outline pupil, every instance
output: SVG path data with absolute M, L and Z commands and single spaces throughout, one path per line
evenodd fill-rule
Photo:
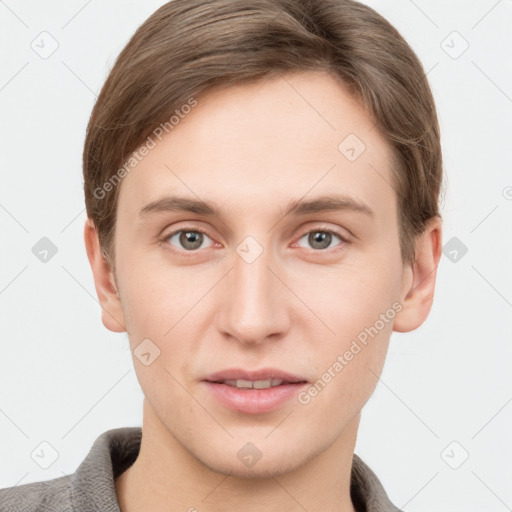
M 200 247 L 202 242 L 202 234 L 195 232 L 183 232 L 180 238 L 180 242 L 183 247 L 190 249 L 196 249 Z
M 316 232 L 311 234 L 310 235 L 310 242 L 313 247 L 321 249 L 328 247 L 330 244 L 331 239 L 331 235 L 330 233 L 320 232 Z M 315 244 L 319 244 L 321 246 L 315 246 Z

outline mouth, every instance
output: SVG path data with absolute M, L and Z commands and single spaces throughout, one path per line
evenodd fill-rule
M 257 370 L 247 370 L 235 368 L 231 368 L 217 372 L 206 377 L 207 382 L 219 383 L 234 387 L 241 389 L 265 389 L 278 386 L 285 384 L 294 384 L 308 382 L 305 378 L 285 371 L 273 368 L 268 368 Z
M 308 383 L 305 378 L 275 369 L 267 369 L 256 371 L 248 371 L 237 369 L 229 369 L 209 376 L 203 380 L 209 390 L 222 405 L 234 411 L 252 414 L 258 414 L 270 411 L 282 405 L 296 395 L 300 389 Z
M 217 384 L 222 384 L 244 390 L 255 389 L 267 389 L 283 385 L 298 384 L 307 382 L 305 381 L 288 381 L 281 379 L 264 379 L 260 380 L 232 379 L 226 379 L 224 380 L 211 381 L 207 380 L 207 382 L 211 382 Z

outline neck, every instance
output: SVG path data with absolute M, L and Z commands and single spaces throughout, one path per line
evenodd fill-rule
M 316 511 L 356 512 L 350 497 L 351 468 L 360 416 L 356 416 L 336 441 L 317 456 L 291 471 L 277 476 L 268 473 L 268 477 L 252 478 L 242 478 L 213 471 L 190 453 L 165 427 L 156 416 L 145 398 L 141 444 L 139 454 L 134 464 L 116 479 L 115 484 L 121 512 L 141 512 L 147 510 L 158 512 L 214 512 L 241 509 L 247 512 L 266 510 L 270 512 L 286 510 L 291 512 Z

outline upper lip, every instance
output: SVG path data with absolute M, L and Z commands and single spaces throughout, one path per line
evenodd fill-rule
M 280 379 L 286 382 L 296 383 L 297 382 L 306 382 L 306 379 L 296 375 L 274 368 L 265 368 L 257 370 L 248 370 L 236 368 L 230 368 L 208 375 L 204 380 L 212 382 L 217 382 L 227 380 L 244 380 L 253 381 L 275 379 Z

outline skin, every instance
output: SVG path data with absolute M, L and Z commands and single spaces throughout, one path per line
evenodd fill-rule
M 415 265 L 401 261 L 396 196 L 392 186 L 390 145 L 368 116 L 335 78 L 324 72 L 295 72 L 254 84 L 231 87 L 198 98 L 198 105 L 122 181 L 117 212 L 115 269 L 102 258 L 93 222 L 85 222 L 85 241 L 105 326 L 113 332 L 128 332 L 132 352 L 147 337 L 160 349 L 160 356 L 147 367 L 134 357 L 134 367 L 144 395 L 141 451 L 135 463 L 116 480 L 116 490 L 122 512 L 192 510 L 262 510 L 355 511 L 350 498 L 350 474 L 361 410 L 372 394 L 382 370 L 392 330 L 406 332 L 421 326 L 431 308 L 441 247 L 441 222 L 434 218 L 416 241 Z M 276 367 L 300 376 L 314 384 L 365 327 L 371 326 L 397 302 L 402 309 L 307 405 L 293 399 L 270 413 L 255 415 L 232 412 L 215 400 L 201 381 L 209 374 L 230 367 L 253 369 Z M 337 192 L 371 208 L 372 214 L 349 210 L 320 212 L 283 218 L 283 213 L 292 199 L 312 199 Z M 141 218 L 139 212 L 146 204 L 171 194 L 210 201 L 219 207 L 222 218 L 169 210 Z M 337 149 L 349 133 L 357 134 L 367 148 L 353 163 Z M 252 236 L 264 251 L 253 263 L 246 262 L 235 250 L 247 236 Z M 248 441 L 257 446 L 263 457 L 251 468 L 245 467 L 236 454 Z M 168 236 L 179 229 L 202 231 L 206 234 L 198 250 L 176 236 Z M 324 246 L 307 235 L 324 229 L 338 232 Z

